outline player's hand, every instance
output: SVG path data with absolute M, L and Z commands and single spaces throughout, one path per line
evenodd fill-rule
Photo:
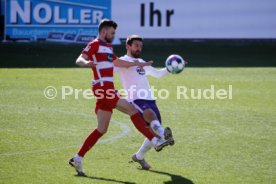
M 86 63 L 86 66 L 89 67 L 96 67 L 97 64 L 91 61 L 90 61 Z

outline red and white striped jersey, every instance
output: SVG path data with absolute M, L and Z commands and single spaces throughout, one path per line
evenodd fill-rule
M 96 67 L 90 67 L 93 71 L 94 76 L 94 80 L 93 83 L 95 84 L 100 82 L 102 86 L 104 81 L 113 82 L 113 70 L 114 66 L 113 62 L 117 57 L 114 53 L 113 51 L 112 44 L 103 41 L 97 38 L 96 39 L 87 44 L 86 48 L 82 51 L 82 54 L 87 55 L 89 60 L 97 64 Z

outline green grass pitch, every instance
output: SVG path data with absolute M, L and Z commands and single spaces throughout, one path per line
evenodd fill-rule
M 86 156 L 83 163 L 88 177 L 77 177 L 74 170 L 68 164 L 68 159 L 73 156 L 84 139 L 97 124 L 94 113 L 95 99 L 85 99 L 82 92 L 75 93 L 78 99 L 71 95 L 62 100 L 61 94 L 62 86 L 71 86 L 75 89 L 90 89 L 90 80 L 92 76 L 90 69 L 71 68 L 73 69 L 0 69 L 0 183 L 87 183 L 128 183 L 147 184 L 176 183 L 187 184 L 191 183 L 202 184 L 246 183 L 251 184 L 272 184 L 276 183 L 276 86 L 276 68 L 188 68 L 178 75 L 169 75 L 159 79 L 150 78 L 151 85 L 159 89 L 168 89 L 170 93 L 169 99 L 158 99 L 157 102 L 162 114 L 163 124 L 172 128 L 176 142 L 174 146 L 166 148 L 161 152 L 150 151 L 145 159 L 153 166 L 151 171 L 140 170 L 137 164 L 129 162 L 131 155 L 137 151 L 144 139 L 134 127 L 130 121 L 129 117 L 115 110 L 108 132 L 101 140 Z M 208 89 L 212 84 L 217 89 L 226 89 L 232 84 L 232 99 L 177 99 L 177 86 L 185 86 L 189 89 Z M 57 97 L 51 100 L 46 98 L 43 92 L 48 85 L 57 88 Z M 116 77 L 116 86 L 120 87 Z

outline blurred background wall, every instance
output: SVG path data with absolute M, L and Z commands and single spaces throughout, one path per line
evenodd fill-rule
M 76 1 L 70 0 L 1 0 L 1 20 L 0 67 L 75 67 L 74 62 L 87 42 L 97 37 L 97 25 L 102 18 L 109 18 L 114 20 L 119 24 L 114 42 L 114 49 L 118 57 L 125 54 L 125 38 L 132 34 L 138 34 L 145 38 L 144 45 L 143 58 L 147 60 L 155 60 L 154 66 L 164 66 L 164 62 L 167 56 L 174 53 L 182 55 L 184 59 L 188 60 L 190 66 L 199 67 L 244 66 L 276 66 L 276 0 L 270 0 L 195 0 L 161 0 L 157 1 L 137 0 L 103 0 L 99 1 L 83 0 Z

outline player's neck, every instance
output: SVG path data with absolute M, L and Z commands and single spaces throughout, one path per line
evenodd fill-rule
M 107 42 L 104 37 L 104 36 L 99 35 L 98 38 L 100 40 L 104 42 Z

